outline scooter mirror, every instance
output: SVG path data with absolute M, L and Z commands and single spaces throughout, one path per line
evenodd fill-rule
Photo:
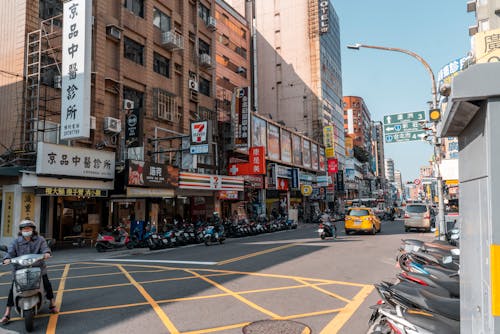
M 451 251 L 452 255 L 457 256 L 461 255 L 460 254 L 460 249 L 458 248 L 453 248 L 455 249 L 451 249 Z
M 452 257 L 450 256 L 446 256 L 442 258 L 442 263 L 444 264 L 448 264 L 452 262 Z
M 5 245 L 0 245 L 0 250 L 6 252 L 8 251 L 8 247 Z

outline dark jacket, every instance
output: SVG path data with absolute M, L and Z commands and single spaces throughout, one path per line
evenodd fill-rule
M 41 236 L 37 235 L 32 237 L 30 241 L 28 241 L 21 236 L 18 236 L 11 244 L 8 248 L 8 250 L 3 259 L 9 259 L 23 255 L 30 254 L 40 254 L 51 253 L 51 251 L 47 244 L 46 240 Z M 45 261 L 40 261 L 35 266 L 41 267 L 42 275 L 47 274 L 47 270 Z

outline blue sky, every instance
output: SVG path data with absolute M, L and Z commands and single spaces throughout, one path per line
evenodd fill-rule
M 466 13 L 466 0 L 383 0 L 379 1 L 367 0 L 331 0 L 340 20 L 342 60 L 343 95 L 353 95 L 362 97 L 367 105 L 374 120 L 381 121 L 384 115 L 423 110 L 428 110 L 427 101 L 431 100 L 431 80 L 428 73 L 420 62 L 408 55 L 396 52 L 369 49 L 349 50 L 346 45 L 358 43 L 406 49 L 415 52 L 428 62 L 437 78 L 437 72 L 451 60 L 464 56 L 470 49 L 470 40 L 467 28 L 475 22 L 474 13 Z M 418 178 L 419 167 L 428 163 L 432 155 L 432 146 L 424 142 L 399 143 L 385 144 L 385 155 L 394 159 L 396 169 L 401 170 L 404 182 Z

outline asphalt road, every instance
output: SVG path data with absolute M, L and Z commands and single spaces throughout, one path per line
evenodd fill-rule
M 54 254 L 60 261 L 49 262 L 49 274 L 56 294 L 61 313 L 49 316 L 45 307 L 36 319 L 34 333 L 179 333 L 199 334 L 204 333 L 241 334 L 246 325 L 248 334 L 296 333 L 345 334 L 365 333 L 371 312 L 369 307 L 379 299 L 371 284 L 384 280 L 393 281 L 398 270 L 395 266 L 395 255 L 402 238 L 432 239 L 432 233 L 405 232 L 401 221 L 383 223 L 381 233 L 376 235 L 344 235 L 343 230 L 337 239 L 320 240 L 313 225 L 301 225 L 299 229 L 228 240 L 222 245 L 197 245 L 152 252 L 146 251 L 134 254 L 106 253 L 97 257 L 94 250 L 83 250 L 77 261 L 73 261 L 61 251 Z M 10 282 L 10 270 L 4 267 L 0 272 L 0 298 L 5 304 Z M 1 333 L 24 333 L 24 322 L 13 313 L 13 322 L 0 328 Z M 258 320 L 281 320 L 250 325 Z M 271 333 L 270 327 L 282 329 Z

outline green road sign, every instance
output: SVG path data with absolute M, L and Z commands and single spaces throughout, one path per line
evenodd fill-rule
M 419 130 L 417 131 L 400 132 L 396 133 L 387 133 L 384 135 L 386 144 L 387 143 L 405 142 L 410 141 L 418 141 L 423 140 L 424 136 L 426 135 L 426 131 L 424 130 Z
M 416 131 L 420 131 L 422 128 L 421 124 L 417 121 L 409 121 L 405 122 L 390 124 L 385 124 L 384 127 L 384 133 L 387 134 L 399 133 L 403 132 Z
M 425 121 L 426 119 L 425 111 L 415 111 L 417 112 L 399 113 L 401 114 L 388 115 L 384 116 L 384 125 L 391 125 L 399 123 L 411 122 L 416 121 Z

